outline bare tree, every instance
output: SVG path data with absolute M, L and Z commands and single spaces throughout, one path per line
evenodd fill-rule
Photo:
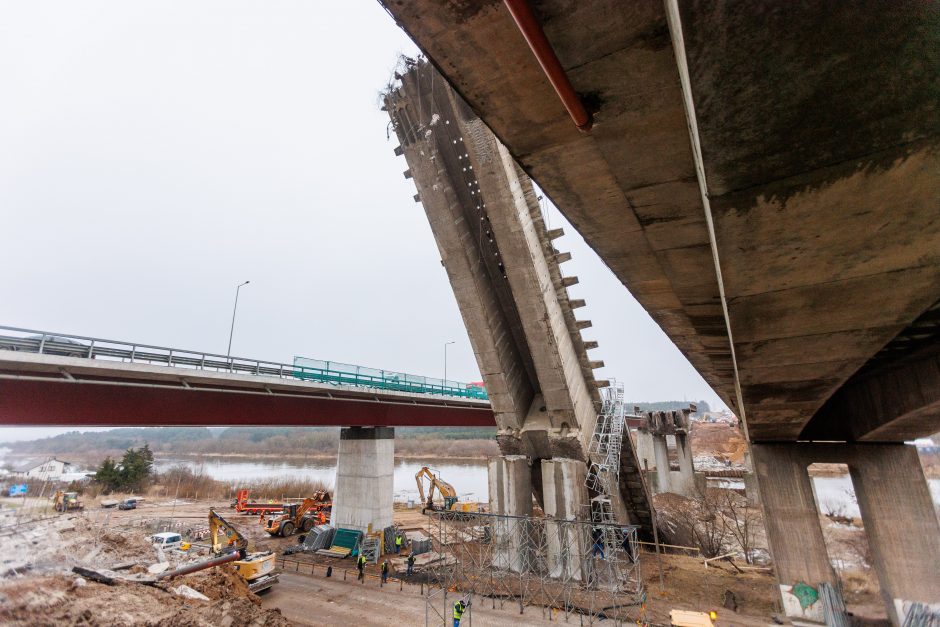
M 746 563 L 751 564 L 753 559 L 752 552 L 755 533 L 761 522 L 759 514 L 754 508 L 748 506 L 747 498 L 731 490 L 724 490 L 721 501 L 721 512 L 727 531 L 738 544 L 744 554 Z
M 723 552 L 728 535 L 727 527 L 722 516 L 720 505 L 719 491 L 714 489 L 707 489 L 703 492 L 700 492 L 689 501 L 689 511 L 686 512 L 691 520 L 691 530 L 697 545 L 705 557 L 716 557 Z

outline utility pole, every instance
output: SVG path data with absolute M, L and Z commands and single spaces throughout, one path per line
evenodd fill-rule
M 238 299 L 240 288 L 250 283 L 250 281 L 245 281 L 237 286 L 235 300 L 233 309 L 233 313 L 227 352 L 227 358 L 230 358 L 232 341 L 233 337 L 234 328 L 235 320 L 237 309 Z
M 442 392 L 446 385 L 447 377 L 447 346 L 456 342 L 452 341 L 449 341 L 444 343 L 444 377 L 442 387 Z

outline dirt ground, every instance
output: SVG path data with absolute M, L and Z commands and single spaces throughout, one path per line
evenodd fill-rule
M 727 461 L 737 465 L 743 463 L 746 449 L 746 443 L 739 429 L 734 425 L 726 423 L 712 423 L 692 422 L 691 427 L 691 433 L 690 437 L 692 450 L 695 456 L 712 456 L 721 461 Z
M 324 568 L 316 568 L 312 574 L 283 572 L 279 585 L 262 599 L 264 607 L 279 607 L 287 619 L 303 625 L 342 624 L 419 624 L 424 621 L 426 606 L 423 587 L 418 584 L 399 584 L 396 579 L 382 588 L 377 577 L 367 577 L 364 583 L 357 583 L 350 560 L 348 577 L 344 580 L 340 570 L 344 560 L 334 560 L 333 576 L 327 579 Z M 769 625 L 772 621 L 774 590 L 772 578 L 764 573 L 738 575 L 721 568 L 710 567 L 706 570 L 700 560 L 678 556 L 662 556 L 665 587 L 661 589 L 654 555 L 643 556 L 644 581 L 649 597 L 641 619 L 652 624 L 666 625 L 670 609 L 715 610 L 719 613 L 718 627 L 737 625 Z M 478 625 L 535 625 L 564 623 L 564 612 L 528 606 L 521 615 L 515 603 L 477 598 L 472 619 Z M 739 604 L 737 613 L 721 607 L 726 589 L 733 592 Z M 568 623 L 581 624 L 578 615 L 569 615 Z M 439 601 L 439 611 L 444 610 L 444 601 Z
M 139 572 L 157 561 L 157 554 L 145 537 L 158 530 L 153 523 L 175 530 L 187 525 L 207 525 L 208 502 L 196 503 L 150 503 L 137 510 L 87 510 L 83 512 L 50 515 L 38 508 L 27 507 L 4 515 L 0 524 L 0 625 L 96 625 L 209 626 L 230 627 L 234 625 L 279 626 L 290 624 L 278 611 L 262 608 L 259 600 L 228 564 L 154 585 L 116 581 L 110 585 L 89 580 L 72 572 L 74 566 L 96 569 L 135 566 L 122 572 Z M 209 550 L 195 544 L 189 554 L 167 554 L 171 566 L 199 558 Z M 206 596 L 208 600 L 186 598 L 173 589 L 184 585 Z M 247 536 L 268 535 L 257 525 L 244 525 Z

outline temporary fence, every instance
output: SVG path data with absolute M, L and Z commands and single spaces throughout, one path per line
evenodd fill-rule
M 429 566 L 430 582 L 426 599 L 426 624 L 447 623 L 456 600 L 469 597 L 472 602 L 503 608 L 508 604 L 523 613 L 530 607 L 549 620 L 576 620 L 587 625 L 605 619 L 611 625 L 635 624 L 645 597 L 641 576 L 636 527 L 599 524 L 587 521 L 474 513 L 429 512 L 428 525 L 437 550 L 452 557 Z

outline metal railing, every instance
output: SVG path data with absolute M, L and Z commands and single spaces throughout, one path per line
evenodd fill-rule
M 387 377 L 385 371 L 371 371 L 379 374 L 355 373 L 297 364 L 290 364 L 145 344 L 6 326 L 0 326 L 0 350 L 6 350 L 125 363 L 144 363 L 204 371 L 227 372 L 234 374 L 261 375 L 286 379 L 314 381 L 337 385 L 343 385 L 486 400 L 486 390 L 475 386 L 463 386 L 450 381 L 434 386 Z

